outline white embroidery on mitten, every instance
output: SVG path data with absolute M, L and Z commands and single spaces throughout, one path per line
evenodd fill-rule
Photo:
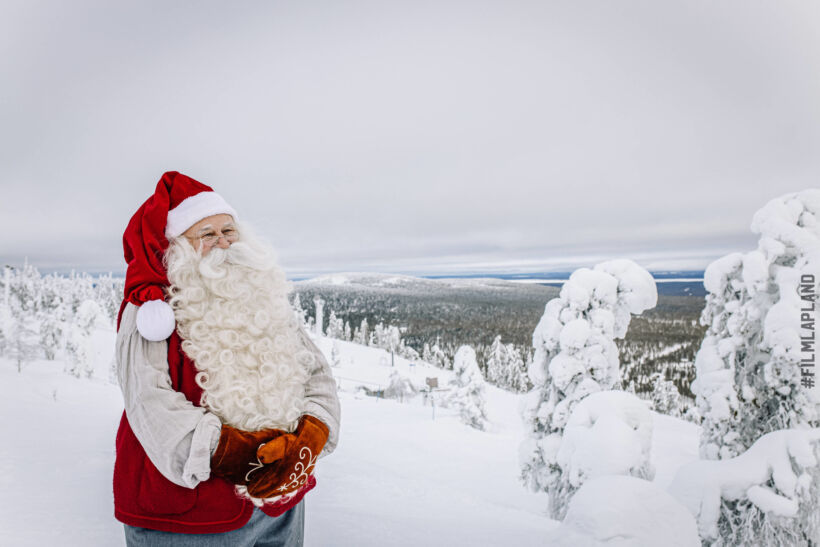
M 299 453 L 300 460 L 294 466 L 294 472 L 290 474 L 290 482 L 279 487 L 278 490 L 283 492 L 292 488 L 297 488 L 303 486 L 307 481 L 316 462 L 317 458 L 312 455 L 312 451 L 307 446 L 303 446 Z
M 252 467 L 245 475 L 245 481 L 248 482 L 249 480 L 249 475 L 256 470 L 261 469 L 264 465 L 261 460 L 257 455 L 257 462 L 249 462 L 248 465 Z M 259 449 L 267 443 L 261 443 L 258 448 Z

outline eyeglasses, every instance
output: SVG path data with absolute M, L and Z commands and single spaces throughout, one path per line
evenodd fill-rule
M 210 232 L 203 235 L 198 238 L 192 238 L 195 239 L 199 239 L 203 245 L 210 247 L 214 245 L 223 237 L 230 243 L 237 241 L 239 237 L 239 234 L 237 230 L 232 228 L 228 228 L 219 234 Z

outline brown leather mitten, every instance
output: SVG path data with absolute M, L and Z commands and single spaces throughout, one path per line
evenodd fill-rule
M 211 474 L 225 479 L 235 484 L 242 485 L 247 484 L 251 472 L 260 469 L 262 465 L 257 456 L 257 450 L 267 442 L 286 434 L 284 430 L 274 429 L 268 429 L 252 432 L 245 431 L 223 424 L 218 445 L 211 459 Z
M 259 498 L 269 498 L 293 492 L 306 484 L 312 472 L 319 455 L 327 442 L 329 431 L 328 427 L 318 419 L 309 415 L 303 415 L 294 433 L 282 435 L 258 449 L 257 454 L 261 463 L 266 464 L 260 472 L 253 474 L 247 486 L 249 495 Z

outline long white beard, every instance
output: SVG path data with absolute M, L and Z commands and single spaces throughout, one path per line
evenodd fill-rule
M 183 237 L 172 241 L 165 258 L 170 286 L 169 293 L 184 351 L 199 370 L 195 380 L 204 392 L 200 404 L 219 416 L 224 423 L 249 432 L 275 427 L 292 433 L 304 409 L 305 384 L 315 357 L 300 339 L 298 320 L 287 299 L 291 286 L 286 280 L 283 272 L 275 263 L 272 251 L 257 241 L 243 227 L 241 239 L 226 249 L 214 247 L 202 258 Z

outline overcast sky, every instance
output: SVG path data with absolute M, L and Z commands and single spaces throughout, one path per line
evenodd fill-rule
M 752 213 L 774 197 L 820 184 L 820 3 L 800 1 L 512 1 L 144 2 L 3 0 L 0 13 L 0 263 L 31 262 L 43 268 L 125 271 L 120 238 L 128 221 L 166 170 L 178 170 L 215 188 L 275 246 L 288 275 L 367 270 L 415 273 L 567 270 L 611 257 L 629 257 L 650 268 L 700 268 L 728 251 L 753 249 L 757 241 L 749 229 Z

